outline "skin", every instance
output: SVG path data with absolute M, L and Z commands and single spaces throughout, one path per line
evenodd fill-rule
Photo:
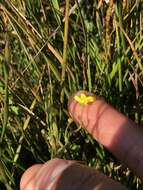
M 103 145 L 118 159 L 131 169 L 142 181 L 143 179 L 143 131 L 141 127 L 134 123 L 122 114 L 117 111 L 111 106 L 104 101 L 104 100 L 100 98 L 96 98 L 96 101 L 87 105 L 83 106 L 78 103 L 74 98 L 75 95 L 79 96 L 81 93 L 81 91 L 73 95 L 70 100 L 68 105 L 69 113 L 76 123 L 81 125 L 84 129 L 90 133 L 97 141 Z M 74 161 L 58 159 L 54 159 L 49 161 L 44 164 L 35 165 L 28 169 L 23 175 L 20 182 L 20 189 L 23 190 L 81 190 L 107 190 L 111 189 L 122 190 L 126 190 L 127 188 L 122 186 L 122 185 L 92 168 L 79 164 Z M 87 95 L 90 94 L 87 92 L 83 92 Z

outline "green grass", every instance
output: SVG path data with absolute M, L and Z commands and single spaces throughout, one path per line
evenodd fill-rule
M 0 189 L 14 190 L 19 189 L 19 181 L 22 174 L 28 167 L 35 163 L 42 163 L 52 158 L 57 157 L 67 159 L 81 160 L 90 166 L 94 166 L 101 171 L 126 185 L 131 188 L 142 189 L 140 180 L 125 168 L 117 167 L 121 164 L 100 145 L 82 130 L 77 130 L 77 126 L 72 122 L 68 121 L 67 103 L 70 95 L 77 90 L 85 89 L 93 92 L 103 97 L 120 111 L 138 123 L 143 125 L 143 92 L 143 67 L 142 63 L 143 59 L 141 52 L 143 47 L 143 25 L 142 13 L 143 3 L 140 1 L 131 0 L 115 3 L 111 0 L 109 4 L 99 4 L 97 0 L 89 1 L 67 1 L 50 0 L 46 1 L 34 0 L 1 0 L 0 5 L 0 110 Z

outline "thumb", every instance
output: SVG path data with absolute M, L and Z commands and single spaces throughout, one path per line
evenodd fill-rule
M 108 190 L 112 189 L 121 190 L 127 190 L 127 189 L 117 182 L 113 181 L 112 179 L 105 176 L 101 173 L 97 171 L 94 169 L 89 168 L 85 166 L 69 160 L 53 159 L 42 165 L 37 165 L 33 166 L 26 171 L 21 178 L 20 187 L 21 190 L 74 190 L 81 190 L 79 189 L 86 190 Z
M 95 97 L 93 102 L 85 105 L 81 105 L 75 98 L 75 96 L 81 97 L 81 93 L 87 96 L 96 96 L 84 91 L 79 91 L 72 96 L 69 102 L 68 106 L 69 112 L 73 119 L 91 134 L 96 140 L 107 148 L 111 152 L 120 160 L 126 164 L 131 169 L 143 180 L 143 130 L 138 126 L 122 114 L 117 111 L 111 106 L 102 99 L 98 97 Z

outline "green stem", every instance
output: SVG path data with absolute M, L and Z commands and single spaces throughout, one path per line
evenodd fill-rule
M 64 41 L 63 54 L 63 58 L 62 73 L 61 82 L 63 82 L 65 78 L 66 65 L 67 57 L 67 53 L 68 39 L 68 33 L 69 19 L 69 0 L 66 0 L 66 4 L 65 17 L 64 33 Z
M 8 106 L 9 108 L 8 103 L 9 105 L 8 100 L 8 94 L 9 96 L 8 89 L 8 70 L 9 54 L 9 42 L 7 33 L 6 32 L 5 39 L 5 58 L 3 66 L 4 76 L 5 84 L 5 88 L 4 93 L 5 91 L 4 100 L 4 109 L 3 124 L 2 131 L 0 140 L 0 144 L 2 142 L 6 128 L 8 119 L 8 108 L 9 110 Z

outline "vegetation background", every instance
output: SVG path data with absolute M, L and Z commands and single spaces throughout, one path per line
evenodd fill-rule
M 142 189 L 140 180 L 135 176 L 83 130 L 78 130 L 77 126 L 69 118 L 67 110 L 67 103 L 71 94 L 77 90 L 85 89 L 105 98 L 110 103 L 120 111 L 139 124 L 143 125 L 143 67 L 142 63 L 143 59 L 143 1 L 139 0 L 106 1 L 102 0 L 29 0 L 0 0 L 0 111 L 0 189 L 5 190 L 19 189 L 19 183 L 22 173 L 30 166 L 35 163 L 43 163 L 48 160 L 55 157 L 78 160 L 82 161 L 88 165 L 96 168 L 116 180 L 133 189 Z

